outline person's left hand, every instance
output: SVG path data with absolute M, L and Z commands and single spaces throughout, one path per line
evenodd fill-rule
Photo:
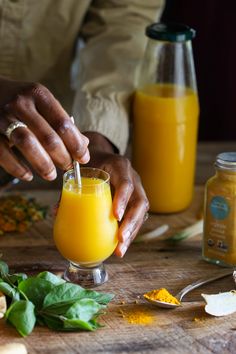
M 144 190 L 142 186 L 140 178 L 136 171 L 132 167 L 130 161 L 126 158 L 115 153 L 113 147 L 107 139 L 98 133 L 86 132 L 88 133 L 83 133 L 90 139 L 89 149 L 91 157 L 89 163 L 90 166 L 100 168 L 104 170 L 110 174 L 110 183 L 114 189 L 113 210 L 114 215 L 120 223 L 118 234 L 118 245 L 114 253 L 119 257 L 123 257 L 129 246 L 137 234 L 144 220 L 146 214 L 149 208 L 149 203 Z

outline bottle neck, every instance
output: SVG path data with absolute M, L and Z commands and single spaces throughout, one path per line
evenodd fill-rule
M 196 92 L 197 91 L 194 64 L 192 50 L 192 45 L 190 40 L 185 42 L 164 42 L 157 40 L 149 39 L 147 45 L 143 61 L 140 72 L 140 75 L 138 84 L 138 88 L 141 89 L 148 84 L 164 84 L 175 85 L 181 87 L 187 87 Z
M 223 168 L 216 168 L 216 176 L 221 179 L 227 181 L 236 182 L 236 171 L 221 169 Z

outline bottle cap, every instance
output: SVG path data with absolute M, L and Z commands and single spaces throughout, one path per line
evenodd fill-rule
M 163 23 L 159 22 L 161 23 L 154 23 L 146 27 L 146 35 L 150 38 L 155 39 L 160 41 L 179 42 L 184 42 L 190 40 L 191 40 L 195 37 L 196 33 L 196 31 L 188 26 L 184 24 L 176 23 Z
M 232 171 L 236 171 L 236 152 L 225 152 L 218 155 L 217 154 L 216 160 L 216 164 L 215 162 L 216 167 L 224 169 L 227 169 Z

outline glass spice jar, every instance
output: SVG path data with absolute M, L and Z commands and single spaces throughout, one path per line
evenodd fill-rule
M 203 257 L 206 261 L 223 266 L 236 266 L 236 152 L 225 152 L 218 155 L 215 162 L 216 174 L 207 181 L 205 191 L 204 218 L 203 245 Z

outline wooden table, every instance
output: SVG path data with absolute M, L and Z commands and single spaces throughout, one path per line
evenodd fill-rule
M 172 244 L 165 240 L 157 240 L 153 242 L 132 244 L 123 260 L 112 256 L 107 262 L 107 267 L 109 274 L 109 281 L 97 290 L 108 291 L 116 295 L 109 307 L 108 311 L 100 320 L 106 326 L 96 332 L 64 333 L 51 331 L 43 327 L 36 327 L 32 334 L 26 338 L 21 338 L 11 326 L 0 320 L 0 344 L 4 343 L 19 342 L 25 343 L 30 354 L 40 353 L 47 354 L 77 353 L 81 354 L 94 353 L 152 353 L 179 354 L 200 353 L 204 354 L 213 353 L 235 353 L 236 343 L 236 314 L 219 318 L 211 317 L 204 312 L 204 303 L 200 293 L 216 293 L 233 289 L 235 285 L 231 277 L 220 280 L 196 290 L 185 296 L 183 306 L 175 310 L 167 310 L 154 307 L 144 302 L 140 296 L 145 292 L 155 288 L 166 287 L 174 294 L 186 285 L 200 278 L 211 276 L 213 272 L 219 272 L 223 269 L 205 262 L 201 258 L 201 235 L 177 244 Z M 61 274 L 67 263 L 59 254 L 55 248 L 52 239 L 52 230 L 53 220 L 50 214 L 46 220 L 38 223 L 29 231 L 24 234 L 9 235 L 0 237 L 0 251 L 13 271 L 37 272 L 47 270 Z M 151 215 L 144 225 L 142 231 L 150 230 L 163 224 L 168 224 L 170 228 L 163 238 L 195 222 L 202 207 L 203 197 L 203 186 L 196 186 L 193 203 L 189 209 L 181 213 L 173 215 Z M 58 190 L 28 190 L 20 193 L 35 197 L 43 205 L 48 205 L 52 206 L 58 197 Z M 152 317 L 153 323 L 146 325 L 130 324 L 127 319 L 122 317 L 121 312 L 126 313 L 135 309 L 146 311 Z

